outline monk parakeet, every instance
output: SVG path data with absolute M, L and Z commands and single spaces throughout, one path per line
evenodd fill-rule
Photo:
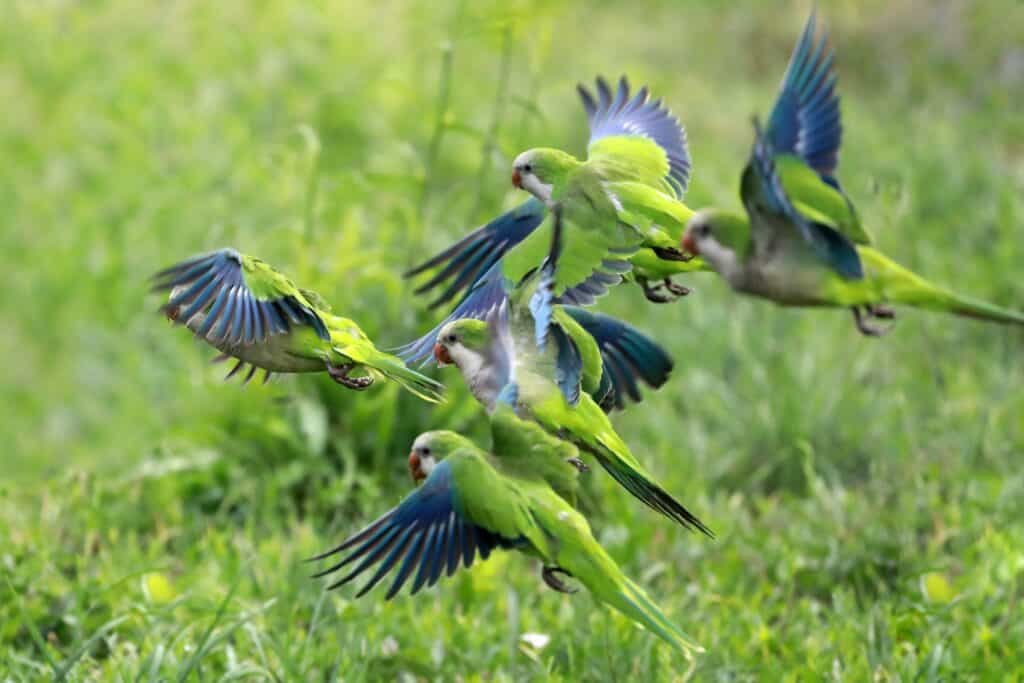
M 258 367 L 264 369 L 264 382 L 273 372 L 294 373 L 327 371 L 336 382 L 350 389 L 361 390 L 368 388 L 377 376 L 392 379 L 423 400 L 437 402 L 443 399 L 443 385 L 408 368 L 401 359 L 380 351 L 352 320 L 331 314 L 328 304 L 314 292 L 298 288 L 284 275 L 258 258 L 241 254 L 233 249 L 223 249 L 186 260 L 154 275 L 154 290 L 170 292 L 169 300 L 161 309 L 173 322 L 185 325 L 200 338 L 222 352 L 218 360 L 233 358 L 237 361 L 228 378 L 250 365 L 245 381 L 250 380 Z
M 711 536 L 707 527 L 655 481 L 636 458 L 615 430 L 606 414 L 589 394 L 580 390 L 585 380 L 588 361 L 570 339 L 559 340 L 564 321 L 556 317 L 551 329 L 553 340 L 542 352 L 532 343 L 527 311 L 505 303 L 489 314 L 487 320 L 463 319 L 447 323 L 439 332 L 433 352 L 439 366 L 455 365 L 475 398 L 492 414 L 504 403 L 512 406 L 519 417 L 536 422 L 550 433 L 565 439 L 593 456 L 616 481 L 648 506 L 686 527 L 693 527 Z
M 674 366 L 672 359 L 660 345 L 629 324 L 610 316 L 589 311 L 578 305 L 560 305 L 554 306 L 553 313 L 559 323 L 552 333 L 568 358 L 587 359 L 579 382 L 565 381 L 559 383 L 564 389 L 568 400 L 582 388 L 606 411 L 625 409 L 628 401 L 641 402 L 640 383 L 658 389 L 666 382 Z M 397 354 L 409 363 L 425 363 L 430 360 L 433 347 L 441 329 L 452 321 L 469 318 L 484 320 L 488 314 L 507 302 L 515 289 L 503 274 L 499 262 L 472 286 L 449 316 L 426 334 L 398 349 Z M 581 295 L 577 302 L 592 303 Z M 565 349 L 567 341 L 573 345 L 573 349 Z M 568 373 L 563 371 L 562 376 L 568 378 Z
M 316 575 L 322 576 L 343 570 L 347 572 L 330 587 L 340 586 L 373 569 L 372 575 L 356 596 L 362 596 L 397 568 L 385 598 L 390 600 L 411 580 L 410 595 L 436 583 L 443 573 L 450 577 L 460 565 L 470 568 L 478 555 L 483 561 L 496 549 L 515 549 L 542 560 L 544 583 L 561 592 L 572 592 L 558 575 L 569 575 L 584 585 L 597 601 L 618 610 L 683 653 L 699 652 L 703 649 L 666 617 L 641 587 L 629 580 L 594 538 L 585 518 L 550 485 L 547 475 L 575 481 L 577 471 L 563 461 L 562 452 L 567 444 L 551 437 L 535 425 L 519 420 L 507 407 L 492 415 L 493 443 L 490 454 L 451 430 L 422 433 L 414 442 L 408 463 L 411 476 L 420 485 L 393 509 L 315 560 L 337 557 L 337 563 Z
M 871 324 L 869 318 L 892 319 L 895 313 L 886 304 L 897 303 L 1003 323 L 1024 324 L 1024 315 L 957 294 L 933 284 L 894 262 L 871 246 L 871 239 L 835 176 L 842 130 L 833 69 L 833 52 L 824 36 L 817 39 L 813 12 L 791 57 L 779 96 L 763 131 L 755 120 L 755 140 L 751 157 L 742 174 L 740 192 L 746 214 L 718 209 L 705 209 L 692 216 L 682 243 L 685 250 L 703 257 L 737 292 L 764 297 L 784 306 L 822 306 L 851 308 L 859 332 L 876 337 L 888 330 Z
M 689 291 L 671 280 L 672 275 L 708 269 L 700 259 L 686 260 L 675 247 L 692 211 L 681 202 L 689 179 L 691 163 L 684 130 L 660 100 L 650 101 L 646 87 L 633 94 L 623 76 L 614 95 L 605 80 L 597 78 L 597 98 L 581 85 L 577 87 L 589 120 L 591 133 L 586 162 L 559 150 L 540 148 L 521 153 L 514 162 L 513 183 L 535 196 L 478 229 L 407 273 L 410 277 L 436 267 L 444 266 L 417 291 L 427 291 L 448 281 L 448 287 L 433 305 L 443 303 L 475 283 L 508 254 L 504 267 L 507 276 L 517 283 L 526 271 L 539 265 L 551 243 L 550 231 L 538 230 L 553 205 L 561 206 L 567 227 L 565 253 L 556 278 L 555 296 L 570 302 L 578 288 L 602 279 L 617 283 L 624 278 L 639 282 L 650 300 L 663 303 Z

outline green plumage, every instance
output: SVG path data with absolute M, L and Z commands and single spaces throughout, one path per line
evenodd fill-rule
M 596 541 L 586 520 L 561 493 L 575 491 L 577 473 L 565 459 L 576 450 L 532 424 L 521 421 L 506 407 L 495 411 L 492 421 L 493 443 L 489 453 L 459 435 L 448 431 L 429 432 L 418 437 L 413 446 L 416 465 L 413 477 L 426 477 L 421 486 L 388 513 L 317 559 L 340 556 L 340 561 L 320 574 L 325 575 L 345 567 L 354 566 L 335 586 L 347 583 L 377 565 L 374 575 L 358 594 L 363 594 L 397 566 L 397 574 L 387 595 L 394 596 L 408 580 L 413 580 L 413 593 L 437 580 L 446 566 L 449 576 L 459 564 L 471 565 L 478 550 L 484 560 L 493 548 L 513 548 L 540 559 L 547 569 L 566 573 L 580 582 L 599 603 L 607 604 L 685 654 L 703 651 L 697 643 L 668 619 L 644 591 L 624 575 L 615 562 Z
M 391 379 L 424 400 L 435 402 L 443 399 L 443 385 L 410 369 L 397 357 L 380 351 L 353 320 L 330 313 L 326 302 L 315 292 L 298 288 L 289 278 L 261 260 L 225 249 L 182 262 L 155 275 L 154 290 L 170 291 L 168 302 L 161 310 L 174 322 L 185 325 L 203 340 L 222 352 L 221 359 L 233 357 L 237 361 L 229 377 L 249 366 L 245 379 L 251 379 L 257 368 L 264 369 L 264 381 L 273 373 L 328 372 L 339 384 L 355 390 L 367 389 L 377 377 Z

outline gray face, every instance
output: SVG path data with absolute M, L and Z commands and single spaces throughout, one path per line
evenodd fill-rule
M 532 153 L 528 151 L 520 154 L 513 163 L 513 184 L 545 202 L 550 202 L 552 194 L 552 185 L 544 183 L 535 173 Z
M 418 482 L 427 478 L 435 467 L 437 462 L 436 456 L 433 451 L 430 445 L 430 440 L 428 435 L 421 435 L 414 443 L 411 450 L 409 458 L 409 465 L 410 473 L 413 479 Z

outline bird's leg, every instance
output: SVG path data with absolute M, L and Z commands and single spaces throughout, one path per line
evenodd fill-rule
M 857 328 L 860 332 L 866 336 L 879 337 L 883 336 L 890 330 L 887 328 L 881 328 L 870 325 L 865 319 L 860 306 L 851 307 Z M 870 308 L 865 310 L 870 316 Z
M 572 457 L 567 459 L 567 462 L 575 467 L 580 473 L 584 473 L 589 472 L 590 468 L 579 457 Z
M 674 283 L 670 277 L 666 277 L 663 281 L 664 287 L 671 293 L 677 297 L 683 297 L 689 295 L 692 290 L 685 286 Z
M 577 593 L 577 589 L 571 588 L 557 576 L 558 573 L 571 578 L 572 574 L 562 568 L 555 566 L 545 566 L 542 570 L 542 578 L 546 585 L 557 592 L 568 594 Z
M 637 283 L 642 287 L 645 297 L 651 302 L 660 304 L 673 302 L 676 297 L 663 293 L 663 285 L 659 285 L 651 286 L 647 278 L 638 275 L 636 278 Z
M 371 376 L 359 377 L 349 377 L 349 375 L 357 365 L 356 363 L 347 363 L 340 365 L 334 365 L 327 361 L 326 367 L 329 374 L 334 381 L 347 388 L 359 391 L 368 388 L 374 381 Z
M 895 319 L 896 315 L 895 311 L 888 306 L 880 304 L 870 304 L 865 306 L 866 310 L 872 317 L 880 319 L 891 320 Z
M 669 261 L 686 262 L 692 260 L 693 256 L 684 252 L 680 249 L 673 247 L 653 247 L 652 249 L 658 258 Z

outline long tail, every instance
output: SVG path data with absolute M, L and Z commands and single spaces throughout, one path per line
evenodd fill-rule
M 374 351 L 369 357 L 365 364 L 390 379 L 395 381 L 407 390 L 423 400 L 434 403 L 444 402 L 444 385 L 406 366 L 400 358 L 380 351 Z
M 947 312 L 966 317 L 1004 324 L 1024 325 L 1024 313 L 1000 307 L 981 300 L 956 294 L 949 290 L 932 283 L 896 263 L 873 249 L 862 247 L 858 250 L 861 257 L 874 272 L 873 276 L 881 284 L 882 294 L 887 302 L 910 305 L 917 308 Z
M 714 538 L 713 532 L 698 518 L 653 480 L 648 473 L 638 466 L 634 466 L 628 459 L 603 443 L 598 442 L 590 444 L 577 444 L 593 454 L 602 466 L 620 485 L 645 504 L 683 526 L 695 528 L 709 537 Z
M 577 552 L 561 553 L 558 559 L 563 569 L 567 570 L 578 580 L 598 599 L 649 630 L 684 654 L 704 652 L 704 648 L 672 622 L 667 617 L 642 588 L 625 576 L 615 562 L 593 539 Z

